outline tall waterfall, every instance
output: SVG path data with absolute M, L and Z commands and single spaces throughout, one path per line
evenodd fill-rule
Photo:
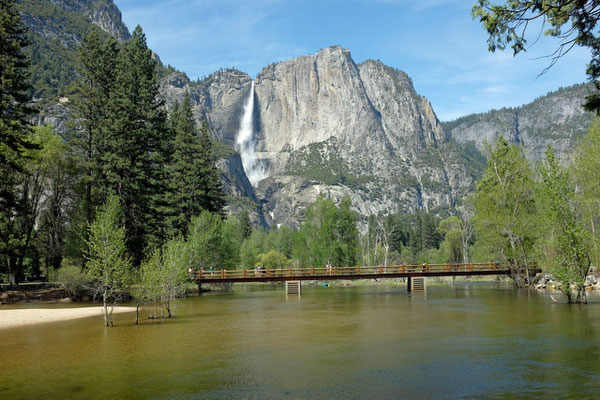
M 240 153 L 243 166 L 249 180 L 253 186 L 258 182 L 266 177 L 266 174 L 264 168 L 256 157 L 255 149 L 256 143 L 253 137 L 253 127 L 254 93 L 254 82 L 252 80 L 250 94 L 244 106 L 244 110 L 240 124 L 240 128 L 237 135 L 236 144 L 237 149 Z

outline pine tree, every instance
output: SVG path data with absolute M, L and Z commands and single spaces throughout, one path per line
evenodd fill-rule
M 171 170 L 172 191 L 170 194 L 174 201 L 175 210 L 172 222 L 173 230 L 186 236 L 188 225 L 192 217 L 199 214 L 202 209 L 199 196 L 202 190 L 202 171 L 198 162 L 202 150 L 199 143 L 195 121 L 193 120 L 192 106 L 189 93 L 186 93 L 182 104 L 175 103 L 171 116 L 171 125 L 174 133 L 173 150 L 173 164 Z
M 192 217 L 200 214 L 202 210 L 221 213 L 225 203 L 218 171 L 214 163 L 212 152 L 212 143 L 204 124 L 198 132 L 194 118 L 192 104 L 189 94 L 187 92 L 181 105 L 176 103 L 171 114 L 171 127 L 174 132 L 173 151 L 173 164 L 171 168 L 171 191 L 169 195 L 173 198 L 175 210 L 172 220 L 172 226 L 176 233 L 186 234 L 188 225 Z
M 0 266 L 8 269 L 10 284 L 17 284 L 22 266 L 22 255 L 28 244 L 28 239 L 18 223 L 27 205 L 22 181 L 30 151 L 38 147 L 30 141 L 31 131 L 27 119 L 32 110 L 27 105 L 28 100 L 27 95 L 29 88 L 27 71 L 30 64 L 24 54 L 24 49 L 28 44 L 14 0 L 7 0 L 0 3 L 0 258 Z
M 200 203 L 203 209 L 216 213 L 223 214 L 226 203 L 225 196 L 222 189 L 222 184 L 220 178 L 220 171 L 216 166 L 212 151 L 212 141 L 206 124 L 203 122 L 198 134 L 201 151 L 200 157 L 197 162 L 202 172 L 203 180 L 201 187 L 202 191 L 200 198 Z
M 103 166 L 108 185 L 118 196 L 124 211 L 127 247 L 137 265 L 141 260 L 143 252 L 148 243 L 156 244 L 159 240 L 154 234 L 161 231 L 159 227 L 163 220 L 157 196 L 162 187 L 163 168 L 161 164 L 163 141 L 168 139 L 165 114 L 158 96 L 158 86 L 155 75 L 155 63 L 149 50 L 142 29 L 138 26 L 134 31 L 131 39 L 124 44 L 118 55 L 114 85 L 110 96 L 108 110 L 108 120 L 105 126 L 106 156 Z
M 77 83 L 76 94 L 74 100 L 78 125 L 73 132 L 71 140 L 72 147 L 82 171 L 80 178 L 82 193 L 81 205 L 88 226 L 92 223 L 95 209 L 106 200 L 107 181 L 103 171 L 103 164 L 108 161 L 105 136 L 109 136 L 104 128 L 108 115 L 108 106 L 115 76 L 115 69 L 118 49 L 116 40 L 100 33 L 97 29 L 92 29 L 86 38 L 79 52 L 81 77 Z
M 27 93 L 29 89 L 28 76 L 29 61 L 24 54 L 24 48 L 29 44 L 25 37 L 26 31 L 22 25 L 19 15 L 14 5 L 14 0 L 7 0 L 0 3 L 0 133 L 0 170 L 4 172 L 0 176 L 0 206 L 10 205 L 12 196 L 12 187 L 11 172 L 21 170 L 23 165 L 25 151 L 32 146 L 29 140 L 30 128 L 27 119 L 32 110 L 27 105 L 28 100 Z

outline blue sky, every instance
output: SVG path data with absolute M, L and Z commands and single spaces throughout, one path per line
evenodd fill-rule
M 220 68 L 235 67 L 254 76 L 267 64 L 315 52 L 330 45 L 340 45 L 351 50 L 354 60 L 358 63 L 370 58 L 379 59 L 388 65 L 405 71 L 413 80 L 417 92 L 427 97 L 441 120 L 449 120 L 470 113 L 508 106 L 518 106 L 558 88 L 585 81 L 585 68 L 590 56 L 588 49 L 576 48 L 560 60 L 549 72 L 537 77 L 550 61 L 546 58 L 539 58 L 552 52 L 556 42 L 548 38 L 541 38 L 523 54 L 513 58 L 511 51 L 491 53 L 487 52 L 486 35 L 478 22 L 471 19 L 470 12 L 474 0 L 187 0 L 115 0 L 130 31 L 139 24 L 143 27 L 150 47 L 157 52 L 165 64 L 170 64 L 194 78 L 205 76 Z

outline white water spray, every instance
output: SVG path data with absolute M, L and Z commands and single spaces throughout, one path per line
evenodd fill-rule
M 266 174 L 264 168 L 257 158 L 255 151 L 256 144 L 253 135 L 253 121 L 254 99 L 254 82 L 252 80 L 250 94 L 244 106 L 244 110 L 240 124 L 240 128 L 237 136 L 236 143 L 237 149 L 240 153 L 243 166 L 249 180 L 253 186 L 266 177 Z

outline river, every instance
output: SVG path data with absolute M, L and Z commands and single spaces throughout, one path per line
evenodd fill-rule
M 426 293 L 408 293 L 402 286 L 340 287 L 303 286 L 303 297 L 286 297 L 282 286 L 258 285 L 237 285 L 232 292 L 189 297 L 180 301 L 173 320 L 143 320 L 140 326 L 133 325 L 133 314 L 116 315 L 116 327 L 105 329 L 99 317 L 0 330 L 0 397 L 36 399 L 130 399 L 143 398 L 166 399 L 423 399 L 466 398 L 470 399 L 541 398 L 600 398 L 600 298 L 591 294 L 588 306 L 555 304 L 548 294 L 489 283 L 462 283 L 454 285 L 429 286 Z M 47 304 L 34 307 L 65 307 Z

